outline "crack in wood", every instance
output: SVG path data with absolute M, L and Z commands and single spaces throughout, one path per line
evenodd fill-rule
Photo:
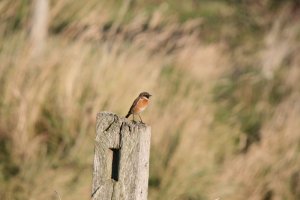
M 119 149 L 121 149 L 123 144 L 122 143 L 122 139 L 123 135 L 122 134 L 124 123 L 123 121 L 120 127 L 119 134 Z
M 115 189 L 115 184 L 116 184 L 113 180 L 113 187 L 112 185 L 113 190 L 112 188 L 111 200 L 113 200 Z
M 119 179 L 119 170 L 120 170 L 119 166 L 120 162 L 120 149 L 115 149 L 111 148 L 110 150 L 112 151 L 111 170 L 111 179 L 115 181 L 118 181 Z
M 105 130 L 106 131 L 108 131 L 113 124 L 117 121 L 117 116 L 115 114 L 113 120 Z
M 91 196 L 93 198 L 96 193 L 102 186 L 98 186 L 93 192 Z

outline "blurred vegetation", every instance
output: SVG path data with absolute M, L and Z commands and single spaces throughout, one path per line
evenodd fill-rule
M 189 0 L 185 1 L 173 0 L 82 1 L 60 0 L 49 0 L 48 33 L 44 46 L 38 54 L 34 54 L 35 44 L 31 36 L 34 25 L 34 1 L 14 1 L 5 0 L 0 2 L 0 174 L 0 199 L 58 199 L 56 192 L 64 199 L 86 199 L 90 198 L 94 144 L 95 118 L 97 112 L 107 110 L 124 115 L 135 97 L 140 91 L 148 91 L 153 94 L 152 104 L 143 114 L 143 119 L 153 127 L 149 187 L 149 199 L 191 200 L 210 199 L 300 199 L 299 157 L 300 95 L 299 84 L 300 76 L 299 61 L 300 39 L 300 5 L 298 0 L 281 1 L 277 0 L 250 1 L 240 0 Z
M 242 67 L 242 69 L 235 67 L 232 72 L 225 76 L 214 88 L 215 101 L 220 104 L 220 108 L 215 112 L 216 120 L 226 123 L 239 124 L 241 132 L 245 133 L 247 142 L 242 150 L 246 152 L 250 144 L 260 140 L 260 132 L 263 124 L 272 114 L 277 105 L 285 99 L 290 94 L 291 90 L 289 87 L 284 84 L 284 80 L 287 74 L 282 71 L 285 69 L 280 69 L 275 72 L 274 80 L 269 80 L 262 76 L 262 73 L 254 67 Z

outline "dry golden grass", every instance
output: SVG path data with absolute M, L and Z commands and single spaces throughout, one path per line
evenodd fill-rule
M 96 113 L 105 110 L 124 115 L 137 94 L 142 91 L 149 91 L 153 96 L 152 104 L 143 114 L 143 119 L 152 126 L 152 141 L 150 166 L 149 199 L 248 199 L 296 199 L 300 197 L 299 160 L 299 137 L 300 101 L 298 82 L 300 78 L 299 61 L 299 26 L 289 7 L 276 11 L 282 16 L 270 23 L 273 28 L 262 34 L 257 46 L 253 45 L 251 40 L 241 40 L 239 48 L 231 48 L 229 42 L 223 39 L 221 30 L 221 40 L 213 42 L 203 41 L 201 29 L 202 19 L 193 19 L 179 23 L 174 15 L 168 15 L 168 7 L 163 2 L 153 14 L 142 10 L 128 12 L 128 6 L 94 1 L 73 3 L 69 0 L 53 1 L 50 5 L 50 32 L 41 55 L 31 54 L 34 48 L 28 32 L 30 25 L 30 9 L 24 5 L 17 27 L 13 30 L 14 15 L 20 11 L 21 3 L 12 3 L 5 1 L 0 3 L 0 15 L 5 21 L 0 27 L 0 117 L 0 199 L 58 199 L 58 193 L 62 200 L 88 199 L 90 195 Z M 259 122 L 259 141 L 252 141 L 246 152 L 241 150 L 245 147 L 243 138 L 250 139 L 257 125 L 250 123 L 252 116 L 259 117 L 261 113 L 265 114 Z M 216 101 L 216 85 L 224 84 L 224 78 L 226 84 L 234 85 L 222 98 Z M 220 119 L 217 113 L 221 110 L 226 119 Z M 243 114 L 250 111 L 251 116 L 247 118 Z M 148 28 L 143 28 L 146 23 Z

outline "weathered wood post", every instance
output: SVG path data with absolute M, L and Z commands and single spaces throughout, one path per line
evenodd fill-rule
M 124 117 L 120 117 L 115 114 L 107 112 L 102 112 L 97 114 L 96 131 L 96 139 L 94 161 L 92 196 L 92 200 L 147 200 L 148 188 L 149 164 L 150 146 L 151 128 L 143 123 L 137 122 L 132 122 Z

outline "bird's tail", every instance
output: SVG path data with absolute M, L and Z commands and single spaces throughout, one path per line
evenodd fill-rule
M 124 117 L 127 118 L 131 115 L 131 114 L 129 111 L 128 114 Z

